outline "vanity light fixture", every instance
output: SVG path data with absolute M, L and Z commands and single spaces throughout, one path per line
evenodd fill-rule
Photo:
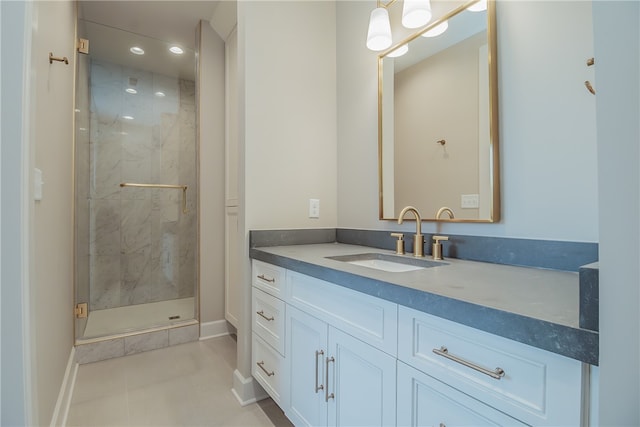
M 430 21 L 432 16 L 430 0 L 404 0 L 402 16 L 402 25 L 406 28 L 412 29 L 421 27 L 425 25 Z
M 155 96 L 161 98 L 166 96 L 164 92 L 160 91 L 156 91 L 158 92 L 155 92 Z
M 446 20 L 441 23 L 435 26 L 435 27 L 428 31 L 423 34 L 422 33 L 422 37 L 435 37 L 440 35 L 444 33 L 448 28 L 448 20 Z
M 137 90 L 133 88 L 128 88 L 124 90 L 127 91 L 125 92 L 132 94 L 137 94 Z
M 131 53 L 138 55 L 142 55 L 146 52 L 143 49 L 137 46 L 134 46 L 129 49 Z
M 180 55 L 184 53 L 184 50 L 178 46 L 176 45 L 174 45 L 169 48 L 169 50 L 170 52 L 177 55 Z
M 123 119 L 128 120 L 133 120 L 134 118 L 134 117 L 129 115 L 126 115 L 122 116 Z
M 378 0 L 376 9 L 372 11 L 370 16 L 366 44 L 367 48 L 373 51 L 382 51 L 388 49 L 393 43 L 388 8 L 399 0 Z M 431 21 L 432 15 L 430 0 L 403 0 L 402 23 L 403 26 L 410 29 L 424 27 Z M 424 37 L 435 37 L 445 32 L 448 28 L 448 21 L 444 21 L 428 31 L 421 35 Z M 475 12 L 483 11 L 487 9 L 487 0 L 478 0 L 466 8 L 469 10 Z M 407 52 L 399 53 L 395 55 L 391 53 L 386 56 L 399 56 Z
M 379 6 L 371 12 L 368 29 L 366 47 L 373 51 L 379 51 L 384 50 L 390 47 L 392 43 L 392 39 L 391 30 L 388 12 L 386 8 L 379 5 Z

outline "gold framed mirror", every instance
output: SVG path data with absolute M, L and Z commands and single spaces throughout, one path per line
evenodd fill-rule
M 499 152 L 497 55 L 495 0 L 489 0 L 485 11 L 468 11 L 477 1 L 467 2 L 438 15 L 436 20 L 382 52 L 378 58 L 379 211 L 381 220 L 395 220 L 404 206 L 411 205 L 417 207 L 425 221 L 478 222 L 498 222 L 500 218 L 500 175 Z M 435 37 L 422 37 L 442 24 L 449 26 L 445 32 Z M 394 52 L 405 45 L 409 47 L 409 53 L 399 57 L 393 57 Z M 454 218 L 445 215 L 437 219 L 437 214 L 445 206 L 453 212 Z

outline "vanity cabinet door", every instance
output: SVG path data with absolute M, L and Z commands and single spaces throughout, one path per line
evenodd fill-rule
M 482 403 L 459 391 L 399 361 L 397 369 L 397 382 L 398 386 L 397 403 L 397 426 L 423 426 L 446 427 L 463 426 L 526 426 L 516 419 L 510 417 L 499 411 Z
M 325 322 L 293 307 L 289 306 L 286 313 L 287 321 L 287 358 L 289 365 L 289 404 L 285 409 L 286 416 L 297 426 L 395 426 L 395 401 L 396 395 L 395 358 L 329 325 Z
M 325 366 L 329 373 L 328 392 L 330 397 L 328 400 L 329 426 L 394 426 L 396 419 L 396 359 L 385 353 L 337 329 L 329 327 L 329 349 L 328 362 Z
M 326 323 L 289 305 L 286 312 L 286 350 L 290 373 L 289 392 L 289 404 L 282 409 L 295 426 L 327 426 L 327 406 L 325 400 L 325 358 L 327 350 L 328 327 Z

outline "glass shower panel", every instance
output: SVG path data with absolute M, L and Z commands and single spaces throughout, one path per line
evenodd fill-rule
M 188 66 L 177 66 L 167 43 L 84 21 L 90 42 L 91 54 L 86 59 L 86 76 L 78 72 L 78 87 L 87 84 L 88 90 L 77 88 L 78 104 L 88 104 L 88 110 L 77 123 L 77 135 L 82 121 L 87 137 L 77 139 L 77 246 L 78 250 L 76 299 L 88 304 L 89 319 L 85 327 L 78 319 L 76 338 L 81 339 L 123 333 L 195 319 L 197 219 L 196 138 L 195 53 L 187 50 L 184 55 L 191 57 Z M 135 55 L 128 50 L 133 46 L 144 48 L 145 55 Z M 164 55 L 147 61 L 147 55 Z M 110 43 L 122 39 L 128 43 Z M 103 41 L 107 33 L 109 44 Z M 113 52 L 119 45 L 121 52 Z

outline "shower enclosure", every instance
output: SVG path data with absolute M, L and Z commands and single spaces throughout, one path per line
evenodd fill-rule
M 76 279 L 76 341 L 81 343 L 148 330 L 178 326 L 197 320 L 197 203 L 198 199 L 195 64 L 195 52 L 182 47 L 183 54 L 169 52 L 169 43 L 83 20 L 78 20 L 78 37 L 88 40 L 88 54 L 78 54 L 76 75 L 75 165 Z

